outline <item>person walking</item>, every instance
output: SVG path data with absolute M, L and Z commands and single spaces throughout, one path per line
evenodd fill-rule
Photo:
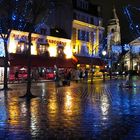
M 80 73 L 78 69 L 76 69 L 75 72 L 75 79 L 76 83 L 78 83 L 80 76 L 79 78 L 80 74 Z
M 88 70 L 86 69 L 84 73 L 85 73 L 85 74 L 84 78 L 87 83 L 88 79 Z
M 66 84 L 70 86 L 71 76 L 71 71 L 69 71 L 71 70 L 67 71 L 66 78 Z
M 18 70 L 16 70 L 15 75 L 15 81 L 18 81 L 19 83 L 19 74 Z

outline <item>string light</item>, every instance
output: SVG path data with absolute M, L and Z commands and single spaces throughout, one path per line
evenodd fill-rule
M 35 27 L 35 31 L 37 32 L 42 26 L 43 25 L 48 21 L 49 16 L 53 13 L 55 9 L 55 5 L 54 1 L 50 1 L 52 2 L 49 2 L 48 9 L 48 11 L 46 11 L 46 16 L 43 17 L 40 21 Z
M 15 21 L 16 19 L 16 15 L 14 13 L 12 16 L 12 20 Z
M 131 18 L 133 18 L 132 15 L 132 10 L 135 10 L 139 12 L 140 10 L 140 8 L 135 7 L 130 5 L 129 5 L 127 6 L 123 9 L 124 13 L 126 16 L 128 20 L 130 29 L 136 34 L 134 35 L 138 35 L 139 37 L 140 33 L 140 27 L 138 23 L 136 25 L 133 19 Z

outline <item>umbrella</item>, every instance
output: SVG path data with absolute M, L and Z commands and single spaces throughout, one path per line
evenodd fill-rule
M 19 69 L 22 70 L 26 70 L 26 68 L 22 67 L 24 68 Z

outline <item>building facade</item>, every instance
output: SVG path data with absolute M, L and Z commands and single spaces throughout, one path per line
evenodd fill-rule
M 61 35 L 61 37 L 71 39 L 71 35 L 72 23 L 73 17 L 72 10 L 73 12 L 72 0 L 52 0 L 54 7 L 51 9 L 53 9 L 50 14 L 49 13 L 46 21 L 46 22 L 48 26 L 52 29 L 54 29 L 54 31 L 52 33 L 53 36 L 57 36 Z M 62 31 L 63 33 L 63 34 L 61 33 Z
M 103 18 L 99 17 L 100 13 L 100 6 L 96 6 L 91 4 L 89 1 L 85 0 L 77 0 L 73 2 L 73 13 L 72 32 L 72 39 L 71 37 L 72 42 L 72 46 L 73 54 L 83 56 L 89 57 L 94 56 L 98 56 L 98 52 L 100 43 L 100 41 L 103 37 L 104 29 L 102 26 L 102 19 Z
M 32 33 L 31 43 L 32 41 L 31 50 L 31 57 L 30 55 L 32 70 L 40 73 L 41 77 L 45 78 L 48 70 L 52 70 L 52 74 L 55 66 L 59 68 L 74 68 L 76 63 L 75 62 L 72 58 L 71 40 L 69 39 L 43 35 L 34 33 Z M 14 80 L 14 74 L 16 70 L 20 71 L 20 78 L 22 77 L 27 78 L 27 73 L 28 53 L 28 32 L 25 32 L 16 30 L 12 30 L 8 41 L 9 62 L 9 69 L 8 67 L 9 76 L 8 76 L 10 80 Z M 5 55 L 4 50 L 4 44 L 2 39 L 0 39 L 0 49 L 1 63 Z M 1 65 L 0 70 L 0 81 L 3 81 L 4 71 L 3 65 Z
M 128 51 L 125 56 L 124 61 L 124 66 L 126 71 L 132 70 L 133 71 L 137 71 L 135 72 L 140 73 L 140 39 L 138 36 L 138 38 L 132 41 L 126 46 L 126 50 L 128 50 Z
M 39 34 L 37 34 L 33 33 L 32 36 L 31 54 L 32 55 L 41 55 L 39 56 L 46 55 L 52 57 L 58 57 L 65 54 L 66 58 L 71 58 L 72 54 L 71 47 L 71 40 L 69 39 L 55 37 L 51 36 L 47 36 Z M 8 47 L 9 53 L 24 54 L 26 54 L 28 49 L 28 32 L 24 32 L 15 30 L 12 30 L 9 40 L 9 44 Z
M 54 67 L 57 61 L 58 67 L 73 67 L 72 63 L 70 63 L 67 61 L 71 59 L 77 61 L 75 56 L 80 56 L 87 57 L 87 59 L 90 59 L 94 57 L 98 57 L 98 53 L 100 44 L 100 41 L 103 37 L 104 28 L 102 26 L 102 18 L 100 18 L 100 7 L 96 5 L 92 5 L 88 0 L 60 0 L 58 1 L 53 1 L 54 7 L 55 7 L 47 17 L 48 20 L 47 25 L 43 25 L 36 28 L 36 33 L 32 33 L 31 57 L 32 63 L 32 67 Z M 8 44 L 8 48 L 10 59 L 10 69 L 13 71 L 11 67 L 17 67 L 17 66 L 21 68 L 26 66 L 27 62 L 26 63 L 27 58 L 26 57 L 28 49 L 28 32 L 13 30 L 10 35 Z M 101 66 L 102 64 L 97 63 L 95 59 L 93 64 Z M 2 47 L 0 49 L 1 56 L 5 55 L 1 53 L 3 49 Z M 88 65 L 91 65 L 91 61 L 87 60 Z M 0 46 L 4 46 L 2 40 Z M 60 62 L 58 58 L 63 58 Z
M 115 44 L 116 45 L 121 43 L 121 39 L 120 26 L 119 19 L 117 15 L 115 7 L 114 9 L 113 7 L 112 16 L 108 23 L 107 30 L 107 35 L 108 39 L 107 37 L 108 41 L 108 49 L 110 49 L 110 45 L 113 44 Z
M 109 69 L 110 67 L 113 71 L 113 69 L 115 70 L 116 68 L 113 68 L 115 64 L 119 59 L 122 52 L 121 39 L 120 25 L 118 16 L 117 15 L 115 7 L 114 7 L 112 11 L 112 16 L 108 22 L 107 29 L 107 53 L 108 63 Z
M 52 12 L 48 18 L 48 22 L 47 23 L 50 27 L 54 29 L 53 32 L 52 36 L 58 36 L 63 34 L 63 38 L 66 38 L 71 39 L 72 50 L 73 54 L 83 55 L 88 56 L 98 56 L 98 51 L 100 43 L 103 37 L 104 29 L 102 26 L 102 18 L 100 17 L 101 13 L 101 8 L 100 6 L 91 4 L 88 0 L 61 0 L 59 1 L 54 1 L 55 8 Z M 60 33 L 63 32 L 62 34 Z

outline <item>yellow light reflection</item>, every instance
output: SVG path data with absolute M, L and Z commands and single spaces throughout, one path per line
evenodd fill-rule
M 101 87 L 96 87 L 96 93 L 99 94 L 100 94 L 101 90 Z
M 80 104 L 81 102 L 79 97 L 81 97 L 76 95 L 78 94 L 74 94 L 72 90 L 71 89 L 67 89 L 67 92 L 65 92 L 64 97 L 64 102 L 63 111 L 64 117 L 63 115 L 62 121 L 64 125 L 65 126 L 70 128 L 75 126 L 76 124 L 77 126 L 77 121 L 78 117 L 77 119 L 79 113 L 81 113 L 81 108 Z M 66 121 L 66 120 L 70 120 L 71 121 Z
M 16 125 L 20 124 L 20 110 L 18 102 L 18 99 L 16 98 L 13 99 L 15 100 L 10 101 L 8 104 L 9 119 L 8 121 L 10 122 L 8 123 L 12 125 Z
M 51 123 L 56 123 L 56 120 L 58 116 L 57 112 L 58 114 L 58 105 L 57 101 L 56 94 L 54 91 L 53 94 L 52 92 L 49 98 L 47 107 L 49 107 L 47 109 L 49 113 L 48 114 L 49 119 Z
M 48 108 L 49 106 L 49 112 L 52 113 L 52 111 L 54 116 L 55 116 L 57 112 L 57 105 L 55 97 L 53 97 L 50 102 Z
M 65 103 L 64 110 L 65 112 L 63 113 L 66 113 L 68 115 L 72 115 L 73 111 L 73 106 L 72 97 L 70 92 L 67 92 L 65 99 Z
M 39 104 L 40 106 L 39 102 L 40 104 L 39 100 L 32 100 L 30 106 L 30 111 L 31 115 L 30 113 L 31 117 L 31 134 L 33 135 L 37 135 L 35 134 L 39 133 L 39 132 L 40 128 L 39 130 L 40 124 L 40 117 L 39 112 L 40 114 L 40 109 Z

